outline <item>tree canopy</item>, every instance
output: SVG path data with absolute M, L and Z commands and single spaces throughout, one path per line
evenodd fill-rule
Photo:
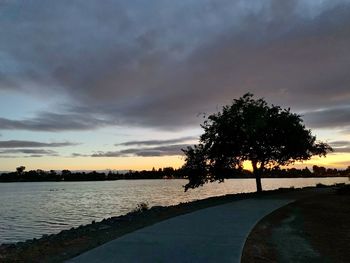
M 263 98 L 255 99 L 253 94 L 248 93 L 238 99 L 234 99 L 231 105 L 224 106 L 221 111 L 208 116 L 201 126 L 205 131 L 200 137 L 199 144 L 183 150 L 185 154 L 185 163 L 183 167 L 188 175 L 189 181 L 185 189 L 198 187 L 208 182 L 223 181 L 230 170 L 235 169 L 242 169 L 244 161 L 250 161 L 257 181 L 257 191 L 261 191 L 261 173 L 267 170 L 299 161 L 307 160 L 315 155 L 324 156 L 333 149 L 328 144 L 316 141 L 316 137 L 312 135 L 311 130 L 305 128 L 301 116 L 279 106 L 269 105 Z

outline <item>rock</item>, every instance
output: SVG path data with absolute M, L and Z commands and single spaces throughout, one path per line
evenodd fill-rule
M 98 226 L 98 228 L 99 230 L 103 230 L 111 228 L 111 226 L 102 224 L 103 225 Z

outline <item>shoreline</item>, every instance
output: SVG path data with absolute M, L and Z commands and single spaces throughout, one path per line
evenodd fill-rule
M 145 180 L 187 180 L 187 178 L 132 178 L 134 179 L 126 178 L 122 178 L 124 179 L 103 180 L 57 180 L 35 181 L 1 181 L 0 179 L 0 184 L 3 183 L 33 183 L 46 182 L 55 183 L 64 182 L 68 183 L 73 182 L 102 182 L 123 181 L 131 181 L 136 180 L 134 181 Z M 346 176 L 318 176 L 302 177 L 304 176 L 296 177 L 274 177 L 262 176 L 261 179 L 304 179 L 315 178 L 320 179 L 325 178 L 323 179 L 336 178 L 349 178 L 350 182 L 350 178 L 347 174 Z M 244 176 L 246 177 L 241 177 L 227 178 L 224 180 L 241 179 L 255 179 L 255 177 L 248 177 Z
M 193 212 L 197 210 L 230 202 L 267 195 L 273 197 L 283 193 L 302 194 L 305 190 L 323 187 L 330 188 L 344 184 L 337 184 L 332 186 L 319 185 L 318 187 L 290 188 L 281 188 L 276 190 L 264 191 L 261 193 L 249 193 L 233 194 L 203 199 L 171 206 L 155 206 L 148 209 L 147 206 L 140 205 L 137 209 L 124 215 L 104 219 L 99 222 L 95 222 L 66 230 L 61 231 L 57 234 L 45 235 L 38 239 L 31 239 L 23 242 L 19 242 L 11 244 L 0 244 L 0 261 L 5 262 L 19 262 L 25 260 L 28 262 L 36 262 L 40 261 L 51 262 L 59 262 L 73 257 L 109 241 L 136 230 L 162 221 L 177 216 Z

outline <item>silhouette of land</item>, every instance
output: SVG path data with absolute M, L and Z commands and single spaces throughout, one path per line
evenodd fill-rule
M 0 174 L 0 182 L 37 182 L 48 181 L 52 182 L 57 181 L 94 181 L 117 180 L 148 179 L 187 179 L 186 172 L 183 168 L 176 169 L 172 167 L 168 167 L 157 169 L 137 171 L 130 171 L 122 173 L 110 171 L 109 173 L 95 171 L 87 172 L 78 172 L 67 170 L 58 171 L 52 170 L 48 171 L 40 170 L 41 169 L 26 171 L 24 166 L 19 166 L 15 172 L 4 173 Z M 302 169 L 291 168 L 285 169 L 280 168 L 276 169 L 267 170 L 260 176 L 263 178 L 294 178 L 327 177 L 350 177 L 350 166 L 345 169 L 326 168 L 321 166 L 314 165 L 312 171 L 306 167 Z M 236 178 L 242 179 L 247 178 L 255 178 L 253 173 L 251 171 L 243 169 L 233 169 L 226 171 L 225 179 Z

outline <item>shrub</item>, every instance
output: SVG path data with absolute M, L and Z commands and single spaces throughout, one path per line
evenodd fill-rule
M 147 202 L 140 202 L 142 203 L 138 203 L 136 207 L 136 208 L 133 209 L 133 212 L 139 213 L 149 210 L 149 206 Z

